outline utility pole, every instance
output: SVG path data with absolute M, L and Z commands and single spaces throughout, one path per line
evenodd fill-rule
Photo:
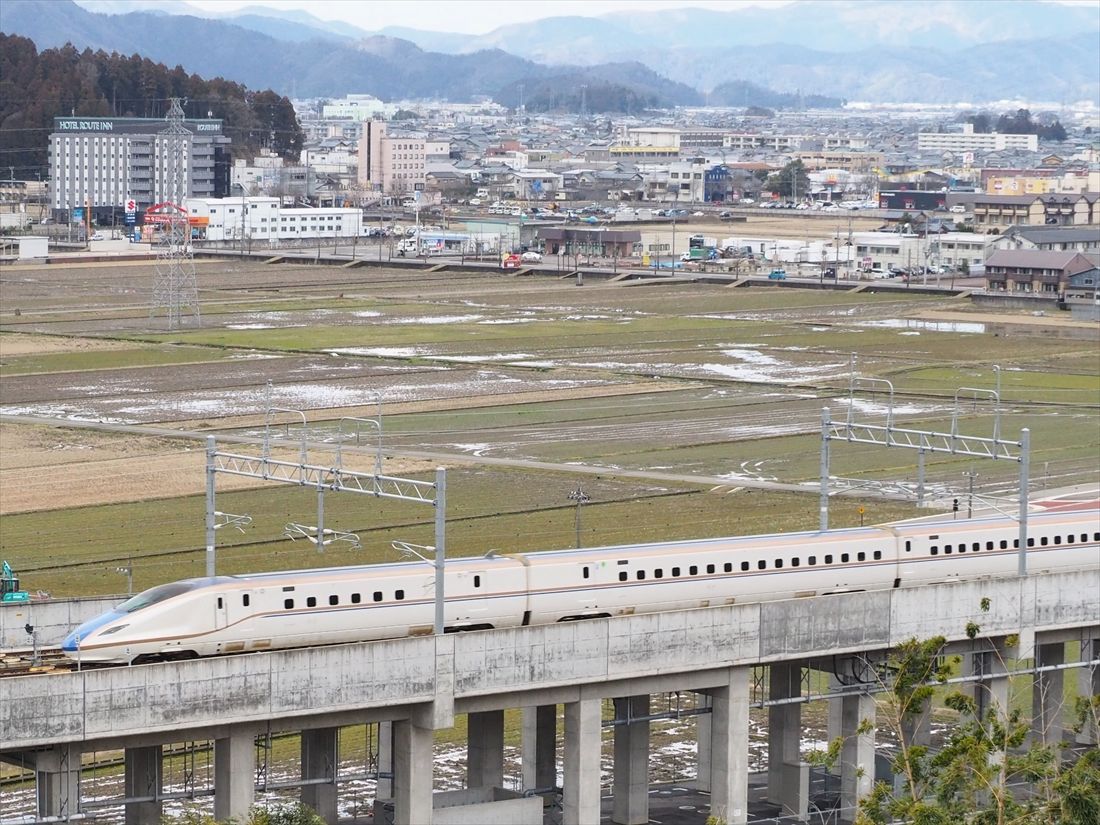
M 575 502 L 575 545 L 578 550 L 581 546 L 581 509 L 582 505 L 590 501 L 590 497 L 579 487 L 568 494 L 568 499 Z

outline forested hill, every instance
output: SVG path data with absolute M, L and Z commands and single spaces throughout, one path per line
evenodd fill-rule
M 86 49 L 82 53 L 70 45 L 38 51 L 32 39 L 0 33 L 0 167 L 14 178 L 45 178 L 48 172 L 47 149 L 54 116 L 66 115 L 164 118 L 170 97 L 186 98 L 185 113 L 188 118 L 223 118 L 225 134 L 233 139 L 233 152 L 238 156 L 252 153 L 266 145 L 282 156 L 297 159 L 304 138 L 289 99 L 269 90 L 254 92 L 240 84 L 220 78 L 206 79 L 141 57 Z

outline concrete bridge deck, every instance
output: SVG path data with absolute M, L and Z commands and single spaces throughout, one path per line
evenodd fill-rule
M 995 646 L 1011 635 L 1020 636 L 1015 658 L 1033 658 L 1038 646 L 1076 641 L 1085 646 L 1100 638 L 1100 566 L 1075 572 L 952 582 L 935 585 L 518 628 L 56 674 L 0 678 L 0 754 L 124 748 L 138 752 L 170 742 L 207 738 L 226 743 L 246 741 L 258 731 L 324 731 L 367 722 L 393 721 L 398 822 L 431 822 L 431 730 L 452 726 L 456 714 L 470 714 L 472 738 L 479 719 L 501 727 L 504 709 L 565 706 L 565 822 L 584 823 L 598 810 L 600 702 L 608 697 L 628 701 L 668 690 L 708 693 L 712 703 L 709 765 L 712 805 L 728 810 L 730 822 L 744 821 L 747 787 L 748 674 L 753 666 L 771 664 L 772 674 L 846 656 L 873 656 L 907 639 L 940 635 L 969 649 Z M 221 816 L 247 809 L 251 795 L 226 774 L 220 778 Z M 246 759 L 247 746 L 225 744 L 225 764 Z M 970 620 L 982 626 L 976 640 L 966 637 Z

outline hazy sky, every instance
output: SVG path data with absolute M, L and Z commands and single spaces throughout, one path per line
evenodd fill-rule
M 486 33 L 499 26 L 554 16 L 596 16 L 611 12 L 644 9 L 690 7 L 730 10 L 753 5 L 785 5 L 793 0 L 187 0 L 191 5 L 215 11 L 228 11 L 247 6 L 267 6 L 276 8 L 305 10 L 322 19 L 346 21 L 370 31 L 393 25 L 432 30 L 476 34 Z M 1079 3 L 1095 3 L 1095 0 L 1048 0 L 1054 2 Z

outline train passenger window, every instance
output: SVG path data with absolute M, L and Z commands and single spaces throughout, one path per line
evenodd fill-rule
M 800 564 L 800 559 L 797 557 L 795 557 L 791 559 L 791 566 L 794 567 L 798 567 Z
M 663 569 L 659 568 L 657 568 L 654 572 L 654 578 L 658 579 L 663 578 Z
M 965 553 L 966 551 L 966 546 L 964 543 L 960 543 L 957 550 L 958 553 Z
M 827 564 L 832 564 L 833 562 L 833 557 L 831 554 L 827 554 L 824 558 L 824 563 Z
M 339 597 L 336 595 L 329 595 L 329 606 L 335 606 L 339 604 Z
M 724 572 L 728 573 L 732 572 L 733 568 L 733 564 L 728 562 L 724 564 L 723 568 Z
M 646 576 L 645 571 L 639 570 L 636 573 L 636 578 L 639 580 L 644 580 Z
M 1062 543 L 1060 535 L 1056 535 L 1053 539 L 1053 543 L 1056 545 L 1060 545 Z
M 222 609 L 224 605 L 223 597 L 219 596 L 217 599 L 217 607 L 218 609 Z
M 359 604 L 361 601 L 361 593 L 352 593 L 351 596 L 351 602 L 354 604 Z
M 243 594 L 242 598 L 242 602 L 243 606 L 248 607 L 250 604 L 250 594 Z
M 713 564 L 708 564 L 706 567 L 706 573 L 711 574 L 715 573 L 715 565 Z
M 848 553 L 845 553 L 841 554 L 841 562 L 846 564 L 849 560 L 849 555 Z
M 378 602 L 382 601 L 383 595 L 381 591 L 375 591 L 372 597 L 374 602 Z
M 776 559 L 775 562 L 775 569 L 779 569 L 783 567 L 783 560 L 781 559 Z
M 817 562 L 817 560 L 816 556 L 811 555 L 808 559 L 808 565 L 811 566 L 816 566 Z
M 473 584 L 475 588 L 479 588 L 481 583 L 481 579 L 480 575 L 475 575 L 473 580 Z M 585 578 L 587 578 L 588 573 L 588 569 L 586 566 L 584 569 Z
M 1086 542 L 1088 541 L 1088 537 L 1087 533 L 1082 533 L 1080 539 L 1081 542 Z
M 1096 541 L 1100 541 L 1100 532 L 1097 532 L 1093 533 L 1093 540 Z
M 876 560 L 880 560 L 882 557 L 882 552 L 876 549 L 873 553 L 873 559 Z
M 952 545 L 949 544 L 944 546 L 944 554 L 948 554 L 952 552 Z
M 981 551 L 981 546 L 980 542 L 974 542 L 972 545 L 972 551 L 977 552 Z
M 1008 544 L 1007 540 L 1000 540 L 999 545 L 1000 549 L 1005 550 L 1003 549 L 1007 549 L 1008 545 Z
M 937 546 L 932 546 L 930 549 L 930 555 L 934 556 L 938 555 L 939 551 Z
M 865 552 L 861 551 L 857 553 L 857 560 L 861 562 L 866 560 L 866 556 Z
M 284 609 L 289 610 L 294 609 L 294 599 L 288 599 L 290 598 L 284 600 Z
M 689 575 L 693 576 L 698 575 L 698 566 L 692 564 L 689 568 Z
M 1047 546 L 1048 544 L 1048 537 L 1044 536 L 1040 538 L 1040 545 L 1043 546 Z
M 679 577 L 681 574 L 681 570 L 679 567 L 676 567 L 672 568 L 671 573 L 672 577 Z
M 757 562 L 757 566 L 759 570 L 763 570 L 766 569 L 767 564 L 765 560 L 760 560 Z
M 316 597 L 311 596 L 307 598 L 307 607 L 315 607 L 317 603 Z
M 582 574 L 583 578 L 588 579 L 590 576 L 590 570 L 588 566 L 584 566 L 582 570 Z M 479 585 L 477 577 L 475 577 L 475 587 Z
M 395 590 L 395 600 L 404 600 L 405 596 L 405 593 L 403 589 Z
M 994 548 L 994 542 L 992 541 L 987 541 L 986 544 L 986 550 L 993 550 Z
M 1012 543 L 1013 550 L 1014 549 L 1019 549 L 1019 539 L 1014 539 Z
M 1027 545 L 1028 547 L 1032 547 L 1035 545 L 1035 541 L 1034 537 L 1029 537 L 1027 540 Z
M 619 574 L 619 581 L 627 581 L 628 579 L 628 573 L 625 571 L 620 571 Z

